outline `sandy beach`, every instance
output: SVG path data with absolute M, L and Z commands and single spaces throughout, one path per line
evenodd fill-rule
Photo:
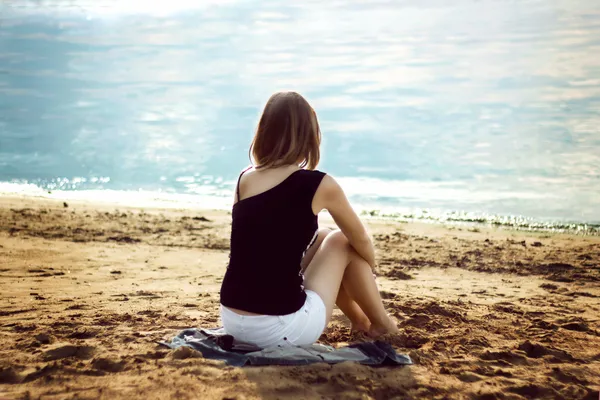
M 230 214 L 220 211 L 144 209 L 30 198 L 6 197 L 0 198 L 0 399 L 212 399 L 301 398 L 386 399 L 397 398 L 474 399 L 598 399 L 600 388 L 600 238 L 540 232 L 522 232 L 471 226 L 370 221 L 368 226 L 375 239 L 379 265 L 379 284 L 387 309 L 398 321 L 402 333 L 384 339 L 412 357 L 416 365 L 399 368 L 374 368 L 348 363 L 333 366 L 233 368 L 190 352 L 167 350 L 155 342 L 169 339 L 183 328 L 219 326 L 218 293 L 228 257 Z M 340 346 L 365 338 L 350 335 L 348 324 L 338 310 L 320 342 Z M 320 225 L 333 226 L 325 217 Z

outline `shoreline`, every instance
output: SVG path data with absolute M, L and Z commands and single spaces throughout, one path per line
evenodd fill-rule
M 431 212 L 425 209 L 408 212 L 385 212 L 377 209 L 361 208 L 355 208 L 362 220 L 374 222 L 413 223 L 439 224 L 445 226 L 471 226 L 477 228 L 496 228 L 510 231 L 514 230 L 535 233 L 568 234 L 587 236 L 600 236 L 600 222 L 585 222 L 536 219 L 520 215 L 499 215 L 458 211 Z M 205 196 L 177 193 L 134 191 L 126 192 L 118 191 L 122 196 L 110 196 L 114 191 L 95 190 L 91 191 L 57 191 L 58 195 L 50 194 L 40 189 L 38 194 L 30 193 L 4 192 L 0 191 L 0 198 L 44 200 L 95 206 L 134 209 L 159 210 L 187 210 L 228 212 L 231 208 L 230 199 L 225 200 L 212 196 Z M 87 197 L 92 194 L 96 194 L 96 198 Z M 127 196 L 122 195 L 127 192 Z
M 230 217 L 227 211 L 116 206 L 89 202 L 45 199 L 0 196 L 0 398 L 172 398 L 315 398 L 423 398 L 442 397 L 453 399 L 597 398 L 600 385 L 600 237 L 437 224 L 422 222 L 365 221 L 374 239 L 378 264 L 378 285 L 387 310 L 398 321 L 401 333 L 385 339 L 400 352 L 409 354 L 416 364 L 405 368 L 374 368 L 348 363 L 332 366 L 232 368 L 192 353 L 182 358 L 181 352 L 164 350 L 155 342 L 168 340 L 183 328 L 219 326 L 218 293 L 228 257 Z M 351 334 L 345 317 L 337 310 L 319 342 L 338 347 L 365 338 Z M 319 218 L 321 226 L 334 226 L 325 214 Z

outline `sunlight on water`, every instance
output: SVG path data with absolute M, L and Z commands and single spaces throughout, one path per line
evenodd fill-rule
M 197 202 L 228 207 L 237 175 L 247 164 L 247 149 L 261 108 L 271 92 L 289 88 L 305 94 L 318 112 L 324 139 L 321 169 L 337 176 L 358 209 L 405 214 L 417 209 L 436 210 L 437 214 L 464 212 L 480 215 L 523 216 L 541 221 L 566 221 L 600 223 L 600 50 L 600 5 L 587 1 L 510 1 L 432 0 L 415 3 L 405 1 L 261 2 L 173 0 L 166 2 L 67 0 L 25 1 L 0 2 L 0 179 L 6 192 L 34 186 L 67 196 L 105 193 L 144 196 L 197 196 Z
M 234 4 L 236 0 L 216 0 L 212 1 L 206 0 L 199 1 L 193 0 L 145 1 L 141 0 L 79 0 L 75 1 L 69 0 L 38 1 L 24 0 L 4 0 L 4 7 L 18 10 L 22 12 L 58 12 L 63 13 L 67 12 L 80 13 L 84 13 L 88 18 L 95 17 L 120 16 L 130 14 L 137 14 L 159 16 L 167 16 L 190 10 L 195 10 Z

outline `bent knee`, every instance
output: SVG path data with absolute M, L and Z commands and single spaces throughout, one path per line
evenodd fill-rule
M 323 239 L 329 235 L 330 234 L 337 231 L 331 228 L 319 228 L 317 232 L 319 238 L 323 238 Z
M 324 240 L 324 244 L 335 247 L 340 248 L 347 248 L 350 246 L 349 242 L 347 238 L 341 230 L 335 230 L 329 233 L 328 233 Z

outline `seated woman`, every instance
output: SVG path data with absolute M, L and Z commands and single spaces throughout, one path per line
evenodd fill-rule
M 302 96 L 294 92 L 275 93 L 268 101 L 261 116 L 250 150 L 254 165 L 241 173 L 237 184 L 232 215 L 231 247 L 230 260 L 221 288 L 221 318 L 226 332 L 240 341 L 254 344 L 263 348 L 275 346 L 310 345 L 317 341 L 329 322 L 335 303 L 350 320 L 354 330 L 363 331 L 373 338 L 399 329 L 386 312 L 374 279 L 375 255 L 371 239 L 338 183 L 330 176 L 315 169 L 319 161 L 321 134 L 315 111 Z M 332 231 L 318 229 L 317 214 L 324 209 L 328 210 L 340 230 Z

